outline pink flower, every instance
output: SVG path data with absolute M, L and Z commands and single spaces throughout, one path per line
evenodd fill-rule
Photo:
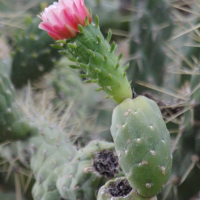
M 50 36 L 55 40 L 64 39 L 75 38 L 79 31 L 78 26 L 78 24 L 82 25 L 84 28 L 85 24 L 85 19 L 87 15 L 89 23 L 91 23 L 92 19 L 92 17 L 90 13 L 84 3 L 84 0 L 59 0 L 59 2 L 55 2 L 44 10 L 45 11 L 41 13 L 41 16 L 37 16 L 43 21 L 39 24 L 38 28 L 39 28 L 48 32 L 49 36 Z

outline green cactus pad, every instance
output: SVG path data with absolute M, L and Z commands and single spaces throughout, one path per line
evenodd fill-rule
M 126 71 L 127 67 L 123 69 L 119 60 L 115 54 L 116 46 L 113 42 L 111 46 L 108 42 L 110 40 L 111 32 L 108 37 L 108 41 L 104 39 L 104 38 L 99 28 L 98 24 L 95 25 L 91 24 L 85 27 L 84 26 L 82 33 L 77 34 L 76 38 L 67 40 L 65 45 L 63 42 L 62 50 L 60 50 L 60 53 L 67 55 L 69 59 L 76 62 L 78 67 L 82 69 L 85 72 L 84 77 L 90 77 L 86 82 L 94 82 L 98 84 L 101 88 L 103 90 L 108 94 L 107 98 L 111 98 L 118 103 L 122 101 L 127 98 L 132 98 L 132 93 L 130 85 L 126 76 Z
M 38 28 L 38 24 L 40 20 L 37 16 L 25 31 L 23 37 L 19 37 L 17 43 L 15 47 L 16 49 L 12 65 L 11 78 L 14 85 L 19 88 L 27 84 L 28 80 L 33 80 L 37 79 L 45 73 L 50 71 L 54 66 L 55 61 L 59 59 L 60 55 L 56 50 L 49 47 L 48 46 L 54 41 L 45 32 L 39 29 Z
M 65 166 L 60 176 L 57 181 L 57 187 L 61 195 L 64 199 L 73 200 L 79 199 L 84 200 L 95 199 L 95 193 L 100 186 L 104 184 L 107 178 L 113 176 L 118 173 L 118 169 L 119 167 L 118 163 L 118 159 L 114 151 L 114 144 L 105 142 L 95 141 L 91 141 L 86 147 L 81 150 L 79 150 L 71 163 Z M 101 155 L 103 152 L 104 156 Z
M 171 169 L 172 159 L 170 148 L 170 140 L 169 133 L 163 120 L 159 108 L 155 102 L 143 96 L 140 96 L 134 99 L 126 99 L 114 109 L 112 118 L 111 133 L 113 137 L 118 157 L 119 157 L 120 165 L 132 188 L 136 190 L 140 196 L 148 198 L 156 196 L 161 190 L 166 183 L 169 177 Z
M 144 0 L 132 0 L 132 5 L 138 12 L 133 13 L 132 21 L 130 23 L 130 34 L 131 36 L 129 45 L 130 55 L 135 58 L 130 61 L 130 67 L 127 74 L 130 79 L 133 80 L 132 85 L 136 91 L 143 90 L 145 88 L 135 84 L 135 80 L 140 80 L 154 84 L 159 85 L 163 85 L 164 76 L 166 69 L 166 64 L 165 64 L 167 56 L 166 55 L 165 46 L 164 42 L 168 40 L 172 33 L 174 25 L 172 24 L 174 23 L 171 16 L 171 6 L 169 1 L 161 0 L 152 0 L 148 1 Z M 168 26 L 162 27 L 165 23 Z
M 23 117 L 23 115 L 20 109 L 17 105 L 15 101 L 15 93 L 7 74 L 0 71 L 0 141 L 4 141 L 8 139 L 11 140 L 23 138 L 28 135 L 29 131 L 29 124 L 27 119 Z
M 108 181 L 105 185 L 101 187 L 98 193 L 97 200 L 135 200 L 157 200 L 157 198 L 156 197 L 149 199 L 151 198 L 146 198 L 139 196 L 135 190 L 133 189 L 132 189 L 127 180 L 125 177 L 121 177 L 113 180 Z
M 74 156 L 76 152 L 76 150 L 69 141 L 67 135 L 62 131 L 57 129 L 55 125 L 50 124 L 43 120 L 39 120 L 41 121 L 36 121 L 32 122 L 31 129 L 31 137 L 25 141 L 17 141 L 17 148 L 19 160 L 25 165 L 30 167 L 33 172 L 36 182 L 32 192 L 33 196 L 35 200 L 39 199 L 46 200 L 56 200 L 60 198 L 60 195 L 57 189 L 56 185 L 56 181 L 58 177 L 61 172 L 61 168 L 66 164 L 70 163 Z

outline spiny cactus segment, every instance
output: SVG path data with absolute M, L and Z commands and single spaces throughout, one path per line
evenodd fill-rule
M 90 199 L 95 199 L 95 194 L 99 187 L 104 184 L 107 178 L 113 177 L 118 174 L 119 168 L 118 159 L 116 155 L 115 156 L 114 144 L 112 143 L 97 141 L 92 141 L 84 148 L 78 151 L 72 162 L 64 167 L 62 172 L 57 181 L 57 187 L 62 197 L 62 198 L 72 200 L 77 199 L 81 199 L 85 200 Z
M 169 134 L 157 104 L 153 101 L 143 96 L 140 96 L 134 99 L 127 99 L 120 104 L 114 109 L 112 119 L 111 132 L 114 140 L 115 146 L 123 172 L 124 172 L 130 184 L 138 193 L 141 196 L 150 198 L 156 196 L 161 190 L 168 179 L 171 171 L 172 157 L 170 150 L 170 139 Z
M 18 107 L 15 101 L 15 93 L 12 85 L 11 84 L 7 74 L 0 72 L 0 133 L 1 131 L 0 137 L 0 141 L 4 141 L 7 139 L 12 139 L 10 140 L 23 138 L 29 134 L 29 128 L 30 128 L 26 118 L 23 115 L 21 111 Z
M 16 51 L 15 51 L 13 60 L 12 64 L 11 77 L 13 83 L 15 87 L 20 88 L 25 85 L 31 80 L 32 81 L 37 79 L 47 72 L 51 71 L 54 66 L 55 61 L 56 61 L 61 57 L 59 53 L 54 49 L 50 48 L 49 46 L 53 41 L 46 33 L 42 31 L 37 28 L 39 22 L 39 18 L 34 18 L 30 24 L 22 35 L 22 37 L 18 36 L 17 42 L 15 46 Z
M 76 68 L 80 68 L 86 73 L 80 76 L 87 78 L 84 82 L 92 82 L 96 83 L 101 87 L 96 91 L 103 90 L 108 94 L 105 98 L 111 98 L 118 103 L 122 102 L 124 99 L 132 97 L 132 93 L 131 88 L 126 76 L 126 71 L 130 65 L 126 65 L 123 69 L 120 63 L 121 55 L 117 58 L 115 55 L 116 47 L 114 41 L 110 47 L 109 43 L 111 38 L 111 30 L 108 34 L 107 40 L 105 40 L 99 28 L 98 22 L 98 18 L 96 15 L 96 25 L 90 24 L 86 25 L 85 27 L 80 29 L 80 33 L 73 39 L 69 39 L 65 42 L 63 42 L 63 46 L 59 47 L 63 49 L 59 51 L 62 54 L 67 55 L 69 60 L 76 62 Z

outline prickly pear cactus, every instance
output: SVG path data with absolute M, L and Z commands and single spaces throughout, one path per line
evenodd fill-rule
M 156 196 L 161 190 L 166 183 L 169 177 L 171 171 L 172 157 L 170 149 L 170 140 L 169 133 L 163 120 L 159 108 L 155 102 L 143 96 L 139 96 L 134 99 L 126 99 L 114 109 L 112 118 L 111 133 L 113 137 L 118 157 L 119 157 L 120 165 L 125 175 L 133 189 L 135 189 L 140 196 L 148 198 Z
M 60 195 L 56 187 L 56 181 L 58 176 L 59 170 L 62 166 L 70 162 L 74 156 L 76 152 L 76 150 L 69 141 L 67 135 L 62 131 L 57 129 L 57 127 L 43 120 L 39 122 L 34 121 L 31 130 L 31 137 L 25 141 L 18 141 L 17 146 L 18 156 L 21 162 L 25 165 L 29 165 L 34 175 L 36 182 L 32 192 L 34 199 L 40 199 L 45 200 L 52 199 L 59 199 Z
M 136 8 L 138 12 L 134 13 L 132 20 L 130 24 L 131 29 L 130 34 L 131 32 L 130 53 L 131 57 L 134 57 L 130 63 L 130 67 L 128 73 L 129 78 L 133 80 L 135 90 L 137 91 L 142 88 L 134 83 L 134 81 L 138 79 L 143 81 L 152 83 L 158 85 L 162 85 L 163 81 L 163 75 L 165 71 L 165 63 L 166 59 L 165 46 L 163 42 L 168 40 L 172 33 L 173 27 L 173 21 L 171 15 L 170 17 L 171 7 L 168 1 L 162 0 L 153 0 L 149 1 L 143 0 L 132 0 L 132 5 Z
M 23 138 L 29 133 L 29 124 L 26 118 L 24 118 L 22 113 L 20 109 L 18 107 L 15 101 L 15 93 L 13 88 L 8 77 L 5 73 L 0 72 L 0 134 L 0 141 L 4 141 L 7 139 L 11 139 L 9 140 Z
M 86 23 L 86 25 L 84 28 L 79 26 L 80 32 L 75 39 L 69 39 L 65 42 L 63 41 L 64 46 L 54 46 L 58 48 L 61 48 L 60 53 L 67 55 L 69 59 L 76 62 L 78 66 L 71 66 L 76 68 L 80 68 L 86 73 L 81 76 L 87 78 L 87 77 L 91 78 L 85 81 L 88 82 L 94 82 L 99 84 L 100 86 L 99 90 L 104 90 L 108 94 L 107 98 L 111 98 L 118 103 L 122 101 L 127 98 L 132 98 L 132 93 L 131 88 L 126 76 L 126 72 L 128 65 L 122 68 L 120 61 L 122 54 L 117 58 L 115 55 L 116 46 L 114 41 L 110 47 L 109 42 L 111 38 L 111 31 L 108 35 L 107 40 L 105 40 L 99 28 L 98 23 L 98 19 L 96 16 L 96 25 Z
M 60 176 L 57 181 L 57 187 L 59 191 L 62 198 L 72 200 L 80 199 L 82 200 L 95 199 L 95 194 L 99 187 L 104 184 L 107 178 L 114 177 L 118 172 L 119 168 L 118 159 L 116 155 L 115 156 L 114 144 L 112 143 L 97 141 L 92 141 L 84 148 L 78 151 L 75 156 L 71 163 L 65 166 Z
M 137 194 L 137 193 L 138 192 L 133 189 L 132 188 L 125 177 L 121 177 L 113 180 L 108 181 L 105 185 L 100 188 L 98 193 L 97 200 L 131 200 L 129 199 L 138 200 L 157 200 L 157 198 L 156 197 L 152 198 L 151 199 L 142 197 Z
M 50 48 L 49 45 L 54 42 L 53 41 L 46 33 L 38 29 L 39 18 L 34 18 L 22 37 L 18 36 L 18 40 L 16 45 L 15 48 L 16 49 L 15 54 L 13 59 L 11 77 L 12 81 L 15 86 L 20 88 L 21 87 L 26 84 L 27 84 L 28 80 L 33 80 L 37 79 L 45 73 L 50 71 L 54 66 L 55 61 L 60 58 L 60 54 L 54 49 Z

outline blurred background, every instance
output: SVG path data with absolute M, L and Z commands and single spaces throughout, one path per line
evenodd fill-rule
M 112 38 L 118 45 L 117 55 L 123 53 L 122 63 L 124 67 L 129 62 L 130 66 L 127 72 L 128 78 L 131 82 L 132 89 L 139 95 L 144 95 L 156 101 L 160 108 L 171 136 L 171 145 L 174 158 L 172 174 L 168 183 L 158 196 L 158 200 L 200 200 L 200 164 L 199 160 L 200 152 L 200 67 L 199 63 L 200 53 L 200 0 L 194 0 L 98 0 L 85 0 L 86 6 L 92 10 L 93 16 L 99 15 L 100 29 L 106 37 L 110 28 L 112 32 Z M 80 149 L 93 139 L 111 141 L 110 128 L 112 111 L 116 104 L 109 99 L 104 99 L 104 92 L 94 92 L 98 87 L 94 84 L 85 84 L 78 75 L 83 72 L 68 67 L 72 62 L 60 55 L 57 51 L 49 46 L 55 42 L 44 31 L 37 29 L 40 20 L 37 16 L 49 5 L 54 2 L 51 0 L 0 0 L 0 70 L 8 75 L 14 86 L 17 100 L 22 107 L 26 107 L 24 112 L 31 112 L 34 116 L 43 115 L 54 122 L 67 121 L 62 123 L 62 127 L 68 131 L 70 140 Z M 0 141 L 0 200 L 32 200 L 31 191 L 34 181 L 31 169 L 18 162 L 18 158 L 12 151 L 13 141 Z

